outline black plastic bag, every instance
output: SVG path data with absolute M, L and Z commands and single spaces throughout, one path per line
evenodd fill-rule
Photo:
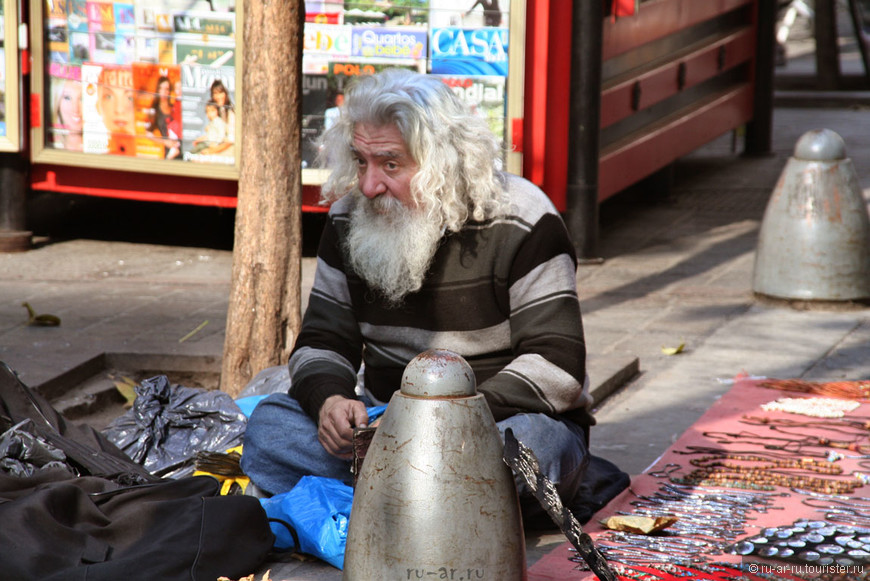
M 111 422 L 103 431 L 107 438 L 151 474 L 173 478 L 188 476 L 193 473 L 195 456 L 200 451 L 221 452 L 241 444 L 246 427 L 246 417 L 227 393 L 171 384 L 166 376 L 161 375 L 145 380 L 135 388 L 137 396 L 131 409 Z
M 79 425 L 68 423 L 41 394 L 25 385 L 5 362 L 0 362 L 0 431 L 16 430 L 34 435 L 49 446 L 62 452 L 65 457 L 63 468 L 49 462 L 36 473 L 43 475 L 50 473 L 57 477 L 68 478 L 77 475 L 100 476 L 127 485 L 160 480 L 149 473 L 140 465 L 134 462 L 97 430 L 87 425 Z M 10 440 L 4 457 L 12 454 L 19 445 Z M 26 455 L 30 453 L 25 448 L 22 440 L 20 452 Z M 0 477 L 8 473 L 0 470 Z M 32 448 L 30 440 L 26 447 Z
M 29 418 L 13 426 L 0 435 L 0 473 L 6 473 L 12 476 L 21 477 L 29 477 L 40 471 L 60 468 L 69 472 L 71 477 L 76 476 L 75 470 L 67 464 L 67 457 L 63 452 L 42 438 L 28 431 L 28 427 L 32 428 L 32 422 Z

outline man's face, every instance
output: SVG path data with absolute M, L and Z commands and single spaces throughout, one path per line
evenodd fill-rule
M 402 136 L 397 127 L 390 125 L 381 126 L 364 123 L 358 123 L 354 129 L 352 151 L 358 163 L 358 174 L 359 188 L 365 197 L 373 201 L 374 208 L 380 213 L 388 212 L 393 199 L 407 208 L 414 208 L 418 205 L 411 191 L 411 180 L 420 168 L 408 152 Z

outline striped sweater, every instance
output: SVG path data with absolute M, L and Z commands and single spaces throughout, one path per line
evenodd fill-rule
M 400 307 L 387 307 L 348 266 L 341 250 L 349 219 L 348 197 L 333 204 L 320 244 L 315 279 L 301 330 L 289 362 L 292 385 L 290 393 L 315 420 L 325 398 L 337 394 L 354 397 L 359 365 L 364 361 L 364 383 L 366 392 L 385 403 L 400 386 L 403 369 L 412 358 L 428 349 L 447 349 L 464 356 L 475 372 L 479 392 L 484 395 L 497 422 L 520 412 L 540 412 L 553 416 L 563 415 L 584 426 L 595 423 L 587 412 L 591 399 L 584 388 L 586 352 L 575 278 L 576 260 L 572 243 L 559 214 L 544 193 L 525 179 L 510 175 L 505 178 L 512 208 L 506 216 L 483 222 L 468 222 L 460 232 L 446 235 L 439 246 L 421 289 L 407 296 Z

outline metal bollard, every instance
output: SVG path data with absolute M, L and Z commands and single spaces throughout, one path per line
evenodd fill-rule
M 847 156 L 844 142 L 838 134 L 824 128 L 805 133 L 797 142 L 793 155 L 787 163 L 767 205 L 762 223 L 754 265 L 753 290 L 758 294 L 787 299 L 843 301 L 870 298 L 870 218 L 852 161 Z
M 511 581 L 526 579 L 525 546 L 518 499 L 513 477 L 503 458 L 503 446 L 495 422 L 482 394 L 477 394 L 473 370 L 463 358 L 449 351 L 431 350 L 420 354 L 406 366 L 400 391 L 394 394 L 369 446 L 355 490 L 349 526 L 342 579 L 370 581 L 377 579 L 434 579 Z

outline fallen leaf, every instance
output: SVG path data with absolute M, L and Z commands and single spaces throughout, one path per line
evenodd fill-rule
M 192 337 L 206 326 L 210 322 L 207 320 L 205 320 L 193 330 L 178 340 L 179 344 L 180 343 L 184 342 Z
M 23 302 L 22 306 L 26 308 L 28 312 L 28 325 L 33 326 L 59 326 L 61 323 L 61 319 L 55 315 L 47 314 L 37 314 L 30 304 L 27 302 Z
M 674 347 L 670 347 L 662 346 L 661 350 L 663 354 L 668 355 L 675 355 L 680 353 L 684 351 L 685 346 L 685 342 L 681 342 L 678 346 Z
M 117 390 L 125 399 L 124 407 L 127 408 L 131 407 L 137 396 L 135 392 L 136 382 L 130 378 L 125 376 L 121 376 L 120 380 L 113 382 Z

